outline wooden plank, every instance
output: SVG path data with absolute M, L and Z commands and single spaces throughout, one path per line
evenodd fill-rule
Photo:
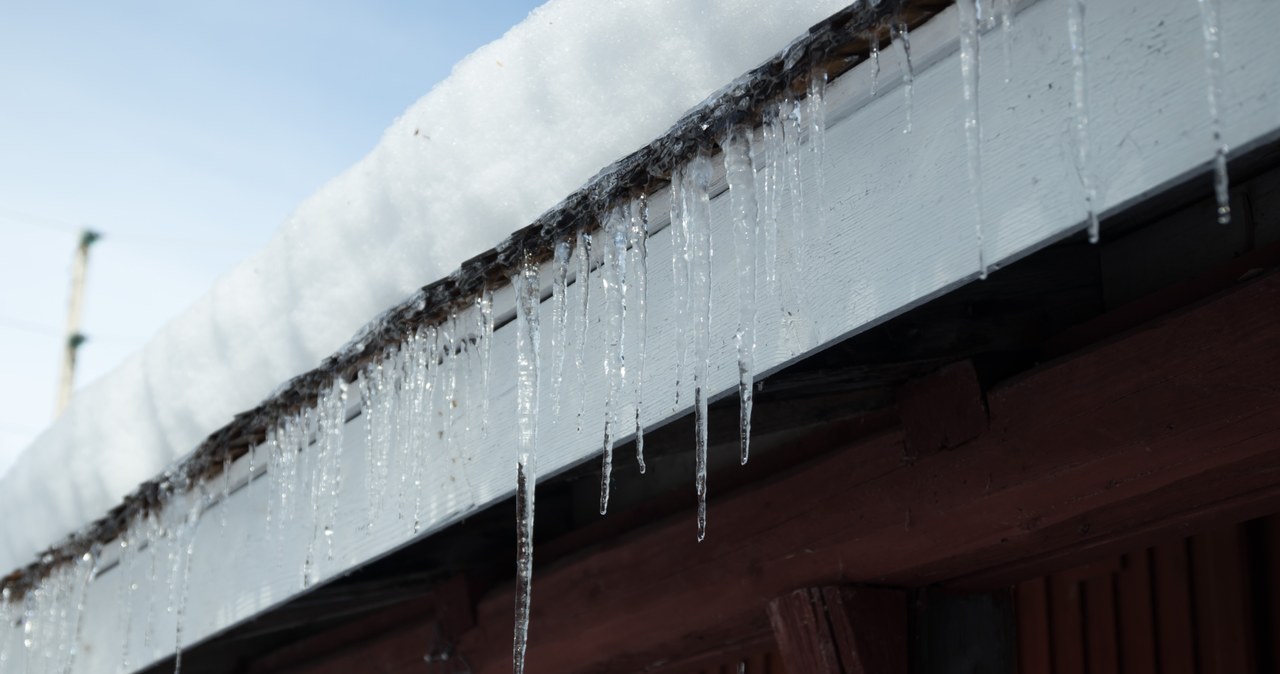
M 830 586 L 795 590 L 769 602 L 770 620 L 781 658 L 788 670 L 818 674 L 907 674 L 907 601 L 904 591 L 882 588 Z
M 837 651 L 837 645 L 826 617 L 826 608 L 819 589 L 796 590 L 773 600 L 769 605 L 770 620 L 781 656 L 791 669 L 819 674 L 842 674 L 843 670 Z
M 1084 628 L 1084 618 L 1081 583 L 1071 579 L 1059 576 L 1052 576 L 1049 580 L 1050 632 L 1053 657 L 1053 671 L 1057 674 L 1084 674 L 1086 670 L 1086 646 Z
M 1043 576 L 1035 579 L 1019 583 L 1015 590 L 1018 642 L 1018 671 L 1022 674 L 1053 674 L 1052 655 L 1049 632 L 1049 615 L 1048 582 Z
M 1280 460 L 1280 398 L 1271 384 L 1280 374 L 1280 314 L 1258 310 L 1280 299 L 1280 276 L 1272 275 L 1178 316 L 993 391 L 992 430 L 958 452 L 943 452 L 903 466 L 900 432 L 881 433 L 763 486 L 712 503 L 709 515 L 719 534 L 698 545 L 683 518 L 610 543 L 590 557 L 539 571 L 539 588 L 558 601 L 534 612 L 539 637 L 530 648 L 530 662 L 555 671 L 579 671 L 602 659 L 624 669 L 708 645 L 698 634 L 710 624 L 725 630 L 763 612 L 766 598 L 808 582 L 834 580 L 919 585 L 963 576 L 1048 550 L 1087 547 L 1092 540 L 1122 541 L 1134 527 L 1181 531 L 1183 516 L 1227 501 L 1240 491 L 1270 494 L 1272 508 L 1280 507 L 1275 477 Z M 481 602 L 479 629 L 467 638 L 477 672 L 500 671 L 503 660 L 486 658 L 509 639 L 511 596 L 502 591 Z M 844 444 L 850 440 L 828 429 L 799 442 Z
M 1187 546 L 1185 540 L 1156 547 L 1152 550 L 1156 617 L 1160 670 L 1164 674 L 1196 674 L 1195 634 L 1193 620 Z
M 1241 527 L 1235 526 L 1194 537 L 1190 541 L 1196 614 L 1196 625 L 1200 671 L 1206 674 L 1252 674 L 1256 669 L 1253 635 L 1252 608 L 1249 589 L 1249 575 Z
M 1124 555 L 1124 569 L 1116 576 L 1117 590 L 1117 606 L 1121 647 L 1121 670 L 1127 674 L 1154 674 L 1157 670 L 1157 659 L 1155 643 L 1154 606 L 1151 590 L 1150 551 L 1144 550 Z
M 943 368 L 932 374 L 904 385 L 898 397 L 898 406 L 904 430 L 906 454 L 912 460 L 936 451 L 958 447 L 982 434 L 987 429 L 987 416 L 980 385 L 972 361 L 963 361 Z
M 1087 643 L 1087 661 L 1089 674 L 1115 674 L 1119 673 L 1119 648 L 1117 626 L 1116 604 L 1114 594 L 1113 576 L 1109 574 L 1092 578 L 1083 582 L 1083 590 L 1085 613 L 1085 632 Z

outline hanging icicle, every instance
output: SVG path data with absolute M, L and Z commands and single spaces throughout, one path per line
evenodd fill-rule
M 618 433 L 619 418 L 618 411 L 626 377 L 625 356 L 626 295 L 627 290 L 626 267 L 630 221 L 630 206 L 628 204 L 614 210 L 606 219 L 604 230 L 604 275 L 605 310 L 604 371 L 607 393 L 605 404 L 605 416 L 600 504 L 600 515 L 606 514 L 609 500 L 614 446 Z
M 572 246 L 568 240 L 561 240 L 555 244 L 553 256 L 552 303 L 551 363 L 552 389 L 552 412 L 557 418 L 560 414 L 561 394 L 568 337 L 568 278 L 571 264 Z
M 577 261 L 575 285 L 578 289 L 578 294 L 580 303 L 578 320 L 579 340 L 576 355 L 576 365 L 578 378 L 579 404 L 577 415 L 577 430 L 581 432 L 587 398 L 586 389 L 586 368 L 585 355 L 588 344 L 589 324 L 590 315 L 589 311 L 590 291 L 591 249 L 592 239 L 589 230 L 578 230 L 575 253 Z
M 673 247 L 672 259 L 675 312 L 675 348 L 676 364 L 675 389 L 675 404 L 679 407 L 681 394 L 685 381 L 688 315 L 690 310 L 690 249 L 686 202 L 686 177 L 684 168 L 677 168 L 673 173 L 671 180 L 670 213 L 670 229 L 672 233 Z
M 635 409 L 635 435 L 636 455 L 639 472 L 643 474 L 646 470 L 644 458 L 644 429 L 641 418 L 643 397 L 642 383 L 644 378 L 648 324 L 647 319 L 647 247 L 649 211 L 647 197 L 642 195 L 632 204 L 630 234 L 631 248 L 636 258 L 634 266 L 635 287 L 637 296 L 635 302 L 638 327 L 636 331 L 636 373 L 632 378 Z
M 513 278 L 517 308 L 517 416 L 518 441 L 517 458 L 517 580 L 513 656 L 514 674 L 523 674 L 528 640 L 531 592 L 536 474 L 537 464 L 540 362 L 539 353 L 539 290 L 537 265 L 527 258 Z
M 881 68 L 880 61 L 880 52 L 879 31 L 876 30 L 869 33 L 870 43 L 870 52 L 872 63 L 872 73 L 871 94 L 874 98 L 878 93 L 878 82 Z
M 1224 96 L 1225 74 L 1221 49 L 1221 0 L 1198 0 L 1200 10 L 1209 84 L 1207 91 L 1207 98 L 1211 133 L 1215 148 L 1213 162 L 1215 195 L 1217 202 L 1217 217 L 1220 224 L 1230 224 L 1231 214 L 1227 160 L 1229 149 L 1226 139 L 1221 108 Z
M 956 0 L 960 27 L 960 61 L 962 74 L 965 117 L 964 128 L 968 160 L 967 164 L 975 214 L 975 228 L 978 256 L 979 278 L 986 279 L 988 271 L 984 237 L 984 207 L 981 159 L 981 133 L 978 96 L 979 82 L 979 27 L 981 5 L 974 0 Z
M 1084 194 L 1089 242 L 1096 243 L 1099 237 L 1099 221 L 1096 209 L 1097 194 L 1090 161 L 1089 118 L 1086 63 L 1087 59 L 1085 24 L 1085 4 L 1083 0 L 1071 0 L 1068 5 L 1068 24 L 1073 73 L 1073 123 L 1076 169 Z
M 750 152 L 751 129 L 743 127 L 734 127 L 722 144 L 734 229 L 734 244 L 738 289 L 738 324 L 735 336 L 738 360 L 740 412 L 740 462 L 745 465 L 749 458 L 754 380 L 754 363 L 756 302 L 757 212 L 755 179 L 756 175 Z M 811 91 L 810 100 L 816 95 Z M 817 93 L 819 104 L 821 94 Z
M 1012 55 L 1012 47 L 1016 6 L 1016 0 L 997 0 L 996 17 L 1000 23 L 1005 73 L 1004 83 L 1011 83 L 1013 66 Z
M 700 153 L 686 168 L 688 210 L 685 218 L 689 226 L 691 257 L 691 284 L 694 315 L 694 392 L 696 439 L 695 445 L 698 541 L 704 540 L 706 527 L 708 425 L 708 408 L 710 361 L 710 325 L 712 306 L 712 246 L 709 197 L 711 162 L 705 154 Z
M 898 45 L 901 52 L 903 64 L 903 82 L 905 105 L 905 122 L 903 133 L 910 133 L 913 128 L 914 72 L 911 55 L 908 26 L 906 22 L 901 20 L 896 20 L 890 24 L 892 40 Z

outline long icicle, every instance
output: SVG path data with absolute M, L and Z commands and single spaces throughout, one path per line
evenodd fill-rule
M 903 133 L 910 133 L 913 128 L 914 84 L 914 70 L 911 56 L 908 25 L 905 21 L 897 20 L 890 24 L 891 35 L 895 43 L 899 45 L 903 61 L 903 80 L 905 107 L 906 112 Z
M 632 379 L 633 383 L 635 404 L 635 435 L 636 455 L 639 471 L 642 475 L 646 470 L 644 458 L 644 429 L 641 416 L 643 397 L 642 385 L 645 369 L 647 330 L 647 246 L 649 213 L 647 196 L 641 195 L 632 206 L 631 228 L 630 233 L 632 249 L 636 254 L 635 273 L 637 328 L 636 333 L 636 374 Z
M 735 260 L 738 273 L 738 325 L 735 335 L 738 357 L 740 412 L 740 462 L 745 465 L 749 459 L 754 378 L 754 360 L 756 308 L 756 281 L 755 262 L 757 253 L 756 238 L 758 209 L 755 199 L 755 174 L 750 151 L 751 129 L 743 127 L 734 127 L 723 143 L 726 178 L 730 190 L 731 212 L 733 216 Z
M 577 268 L 575 282 L 578 289 L 580 303 L 578 320 L 579 338 L 575 364 L 577 369 L 579 396 L 579 408 L 577 414 L 577 430 L 581 432 L 586 403 L 586 372 L 585 353 L 588 345 L 589 323 L 591 248 L 592 239 L 589 231 L 582 229 L 577 232 L 576 248 Z
M 695 355 L 694 389 L 696 434 L 696 487 L 698 502 L 697 522 L 699 542 L 705 538 L 707 502 L 708 401 L 709 391 L 711 288 L 711 270 L 712 248 L 709 200 L 709 190 L 711 175 L 711 161 L 705 154 L 699 153 L 685 169 L 688 180 L 689 211 L 686 215 L 690 232 L 692 270 L 691 277 L 692 295 L 696 312 L 694 323 Z
M 535 495 L 537 467 L 540 361 L 539 356 L 540 337 L 538 312 L 540 299 L 537 264 L 528 257 L 512 280 L 516 292 L 517 314 L 517 416 L 518 438 L 517 471 L 517 583 L 513 653 L 514 674 L 523 674 L 527 648 L 531 600 Z
M 609 500 L 614 447 L 618 432 L 618 407 L 621 403 L 625 374 L 626 264 L 630 219 L 629 204 L 614 210 L 606 219 L 604 231 L 604 252 L 605 334 L 603 363 L 607 388 L 603 448 L 602 474 L 599 509 L 601 515 L 606 514 Z
M 676 358 L 675 403 L 678 407 L 685 377 L 690 276 L 689 238 L 687 216 L 685 205 L 685 169 L 679 168 L 673 174 L 671 180 L 670 211 L 670 227 L 673 242 L 672 255 L 674 296 L 676 318 L 675 327 L 675 354 Z
M 571 265 L 572 251 L 573 247 L 567 239 L 556 242 L 553 253 L 552 304 L 551 362 L 552 390 L 552 412 L 557 418 L 560 412 L 565 359 L 568 337 L 568 278 Z
M 1073 73 L 1073 122 L 1076 168 L 1084 193 L 1089 242 L 1096 243 L 1099 238 L 1099 220 L 1096 211 L 1097 192 L 1092 174 L 1088 131 L 1089 117 L 1086 64 L 1087 56 L 1085 25 L 1085 0 L 1071 0 L 1068 7 L 1068 24 Z
M 1231 214 L 1227 160 L 1229 147 L 1225 139 L 1225 132 L 1221 109 L 1224 93 L 1225 69 L 1222 61 L 1221 44 L 1221 0 L 1198 0 L 1200 10 L 1209 84 L 1207 94 L 1211 133 L 1215 147 L 1213 163 L 1215 196 L 1217 201 L 1217 219 L 1220 224 L 1230 224 Z
M 976 240 L 978 252 L 979 278 L 986 279 L 988 271 L 986 259 L 984 228 L 984 212 L 981 161 L 981 133 L 978 96 L 979 80 L 979 6 L 975 0 L 956 0 L 960 29 L 960 60 L 962 75 L 965 116 L 964 127 L 968 159 L 967 163 L 971 190 L 974 203 Z

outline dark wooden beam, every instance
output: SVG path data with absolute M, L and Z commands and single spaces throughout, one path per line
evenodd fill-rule
M 980 436 L 987 429 L 988 419 L 980 384 L 972 362 L 966 360 L 945 367 L 925 377 L 911 381 L 904 385 L 898 395 L 898 404 L 904 436 L 906 457 L 913 460 L 940 450 L 955 448 Z
M 788 672 L 803 672 L 813 674 L 907 674 L 907 597 L 905 591 L 885 588 L 842 586 L 829 586 L 795 590 L 772 600 L 768 607 L 771 626 L 783 664 Z
M 900 428 L 857 439 L 836 423 L 796 442 L 829 444 L 841 450 L 711 503 L 709 537 L 699 545 L 687 517 L 657 523 L 536 571 L 530 671 L 583 672 L 638 670 L 717 647 L 726 638 L 761 629 L 768 601 L 796 587 L 857 583 L 915 587 L 943 583 L 972 588 L 992 588 L 1133 548 L 1136 538 L 1168 539 L 1280 508 L 1280 290 L 1280 275 L 1270 274 L 1095 348 L 1048 365 L 988 392 L 990 429 L 960 448 L 902 463 L 904 434 Z M 510 590 L 493 592 L 478 607 L 478 625 L 464 637 L 463 651 L 477 674 L 508 672 L 513 601 Z

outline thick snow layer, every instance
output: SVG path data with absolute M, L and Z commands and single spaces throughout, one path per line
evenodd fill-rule
M 107 376 L 79 392 L 62 418 L 36 440 L 0 482 L 0 570 L 24 564 L 43 548 L 104 513 L 134 487 L 193 449 L 205 436 L 266 397 L 280 383 L 315 366 L 375 315 L 526 225 L 610 163 L 654 139 L 690 108 L 720 87 L 769 57 L 810 26 L 847 4 L 848 0 L 621 0 L 605 4 L 592 0 L 551 0 L 502 37 L 461 61 L 449 76 L 394 122 L 371 153 L 300 206 L 264 249 L 221 279 L 203 299 L 160 331 L 145 348 Z

